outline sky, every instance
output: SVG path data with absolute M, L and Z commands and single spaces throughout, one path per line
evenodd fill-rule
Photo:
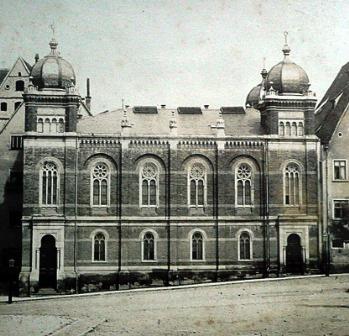
M 312 89 L 320 100 L 342 66 L 349 61 L 349 1 L 309 0 L 250 0 L 188 0 L 184 1 L 90 0 L 1 0 L 0 35 L 0 68 L 11 67 L 19 55 L 32 64 L 36 52 L 42 57 L 49 53 L 48 44 L 52 36 L 50 25 L 54 23 L 61 56 L 72 64 L 76 74 L 78 87 L 82 97 L 86 95 L 86 78 L 90 78 L 93 114 L 121 107 L 122 98 L 129 105 L 158 105 L 165 104 L 169 107 L 186 106 L 202 106 L 207 103 L 212 107 L 244 105 L 246 97 L 251 88 L 261 81 L 260 73 L 264 57 L 267 70 L 283 59 L 281 50 L 284 43 L 284 30 L 289 32 L 288 39 L 291 50 L 291 59 L 304 68 L 310 79 Z

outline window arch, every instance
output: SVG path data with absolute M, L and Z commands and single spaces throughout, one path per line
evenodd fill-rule
M 5 112 L 6 110 L 7 112 L 7 103 L 6 102 L 2 102 L 1 105 L 1 111 Z
M 16 91 L 24 91 L 24 81 L 20 80 L 16 81 Z
M 99 232 L 95 234 L 93 240 L 93 261 L 106 261 L 106 239 L 105 235 L 101 232 Z
M 299 122 L 298 125 L 298 136 L 303 136 L 304 134 L 304 127 L 302 122 Z
M 143 207 L 151 207 L 158 206 L 159 194 L 159 169 L 158 165 L 150 161 L 146 161 L 143 165 L 140 170 L 140 205 Z
M 285 129 L 284 122 L 280 122 L 279 127 L 279 134 L 280 136 L 284 136 L 285 134 Z
M 204 260 L 204 241 L 202 232 L 196 231 L 192 234 L 191 239 L 191 259 L 194 260 Z
M 108 166 L 105 162 L 98 161 L 92 168 L 91 173 L 91 206 L 108 206 L 110 201 L 110 170 Z
M 246 231 L 242 231 L 239 236 L 238 245 L 239 243 L 238 250 L 239 256 L 239 260 L 251 260 L 252 258 L 252 242 L 250 234 Z
M 45 161 L 41 169 L 40 173 L 41 177 L 40 176 L 41 182 L 41 190 L 40 194 L 41 198 L 41 205 L 57 205 L 59 197 L 59 178 L 58 169 L 56 163 L 49 161 Z
M 204 164 L 200 162 L 196 162 L 189 168 L 188 177 L 188 200 L 189 206 L 194 207 L 202 207 L 206 205 L 207 193 L 207 170 Z
M 245 162 L 241 162 L 236 166 L 235 175 L 235 204 L 238 206 L 249 206 L 253 205 L 253 171 L 252 166 Z
M 285 167 L 284 172 L 284 205 L 297 205 L 301 204 L 301 173 L 299 165 L 297 163 L 291 162 Z
M 154 235 L 153 233 L 148 231 L 143 236 L 143 241 L 142 239 L 143 246 L 142 251 L 143 261 L 154 261 L 156 258 L 155 239 Z
M 291 136 L 291 126 L 290 122 L 286 122 L 285 131 L 285 135 L 287 136 Z

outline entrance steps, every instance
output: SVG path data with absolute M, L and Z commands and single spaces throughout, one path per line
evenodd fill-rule
M 57 291 L 55 289 L 51 288 L 40 288 L 40 290 L 36 293 L 32 295 L 35 296 L 44 296 L 57 295 Z

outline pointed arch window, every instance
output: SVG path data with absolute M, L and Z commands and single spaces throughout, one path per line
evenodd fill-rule
M 192 248 L 191 247 L 192 253 L 191 254 L 192 260 L 202 260 L 204 259 L 203 244 L 203 237 L 201 233 L 199 232 L 195 232 L 192 236 L 191 242 Z
M 251 253 L 252 248 L 252 244 L 250 234 L 247 232 L 245 231 L 241 233 L 239 239 L 239 260 L 249 260 L 251 259 L 252 251 Z
M 106 239 L 103 233 L 99 232 L 94 236 L 94 240 L 93 245 L 94 243 L 93 256 L 93 260 L 96 261 L 105 261 L 106 259 Z
M 153 207 L 158 205 L 159 193 L 159 170 L 156 164 L 152 162 L 146 162 L 143 166 L 140 171 L 140 202 L 141 206 L 146 207 Z
M 150 232 L 146 232 L 143 237 L 143 260 L 146 261 L 150 261 L 155 260 L 155 240 L 154 235 Z
M 297 205 L 301 204 L 301 177 L 300 170 L 299 166 L 295 163 L 289 163 L 286 167 L 284 173 L 284 201 L 285 205 Z
M 41 172 L 41 205 L 58 205 L 58 194 L 59 178 L 57 166 L 54 162 L 45 161 L 43 165 Z
M 253 203 L 253 193 L 252 189 L 253 185 L 253 172 L 252 168 L 249 164 L 245 163 L 241 163 L 237 166 L 235 175 L 236 197 L 236 205 L 241 206 L 251 206 Z
M 206 183 L 207 178 L 207 174 L 205 166 L 201 163 L 194 163 L 190 169 L 189 174 L 189 181 L 188 185 L 189 193 L 188 191 L 189 201 L 189 205 L 192 207 L 201 207 L 205 205 L 207 196 L 206 193 L 207 186 Z
M 110 197 L 110 172 L 109 168 L 106 163 L 102 162 L 97 162 L 94 166 L 91 173 L 91 183 L 92 187 L 91 190 L 91 194 L 92 206 L 108 206 Z

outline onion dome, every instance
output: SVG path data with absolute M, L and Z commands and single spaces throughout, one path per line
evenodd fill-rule
M 245 106 L 248 107 L 256 107 L 261 99 L 261 92 L 264 88 L 264 83 L 268 73 L 267 72 L 267 71 L 264 67 L 261 72 L 262 78 L 262 82 L 256 86 L 251 89 L 247 96 Z
M 31 71 L 32 83 L 40 89 L 47 88 L 53 88 L 64 89 L 71 86 L 75 85 L 76 80 L 75 75 L 73 68 L 70 63 L 69 63 L 60 56 L 57 50 L 58 43 L 53 37 L 49 44 L 51 50 L 50 54 L 39 60 L 35 63 Z
M 287 43 L 287 32 L 285 32 L 285 44 L 282 50 L 284 55 L 284 59 L 282 61 L 271 68 L 266 79 L 266 87 L 268 91 L 271 87 L 280 94 L 286 95 L 291 94 L 303 94 L 308 91 L 309 85 L 309 79 L 305 71 L 301 67 L 290 60 L 289 55 L 291 50 Z

